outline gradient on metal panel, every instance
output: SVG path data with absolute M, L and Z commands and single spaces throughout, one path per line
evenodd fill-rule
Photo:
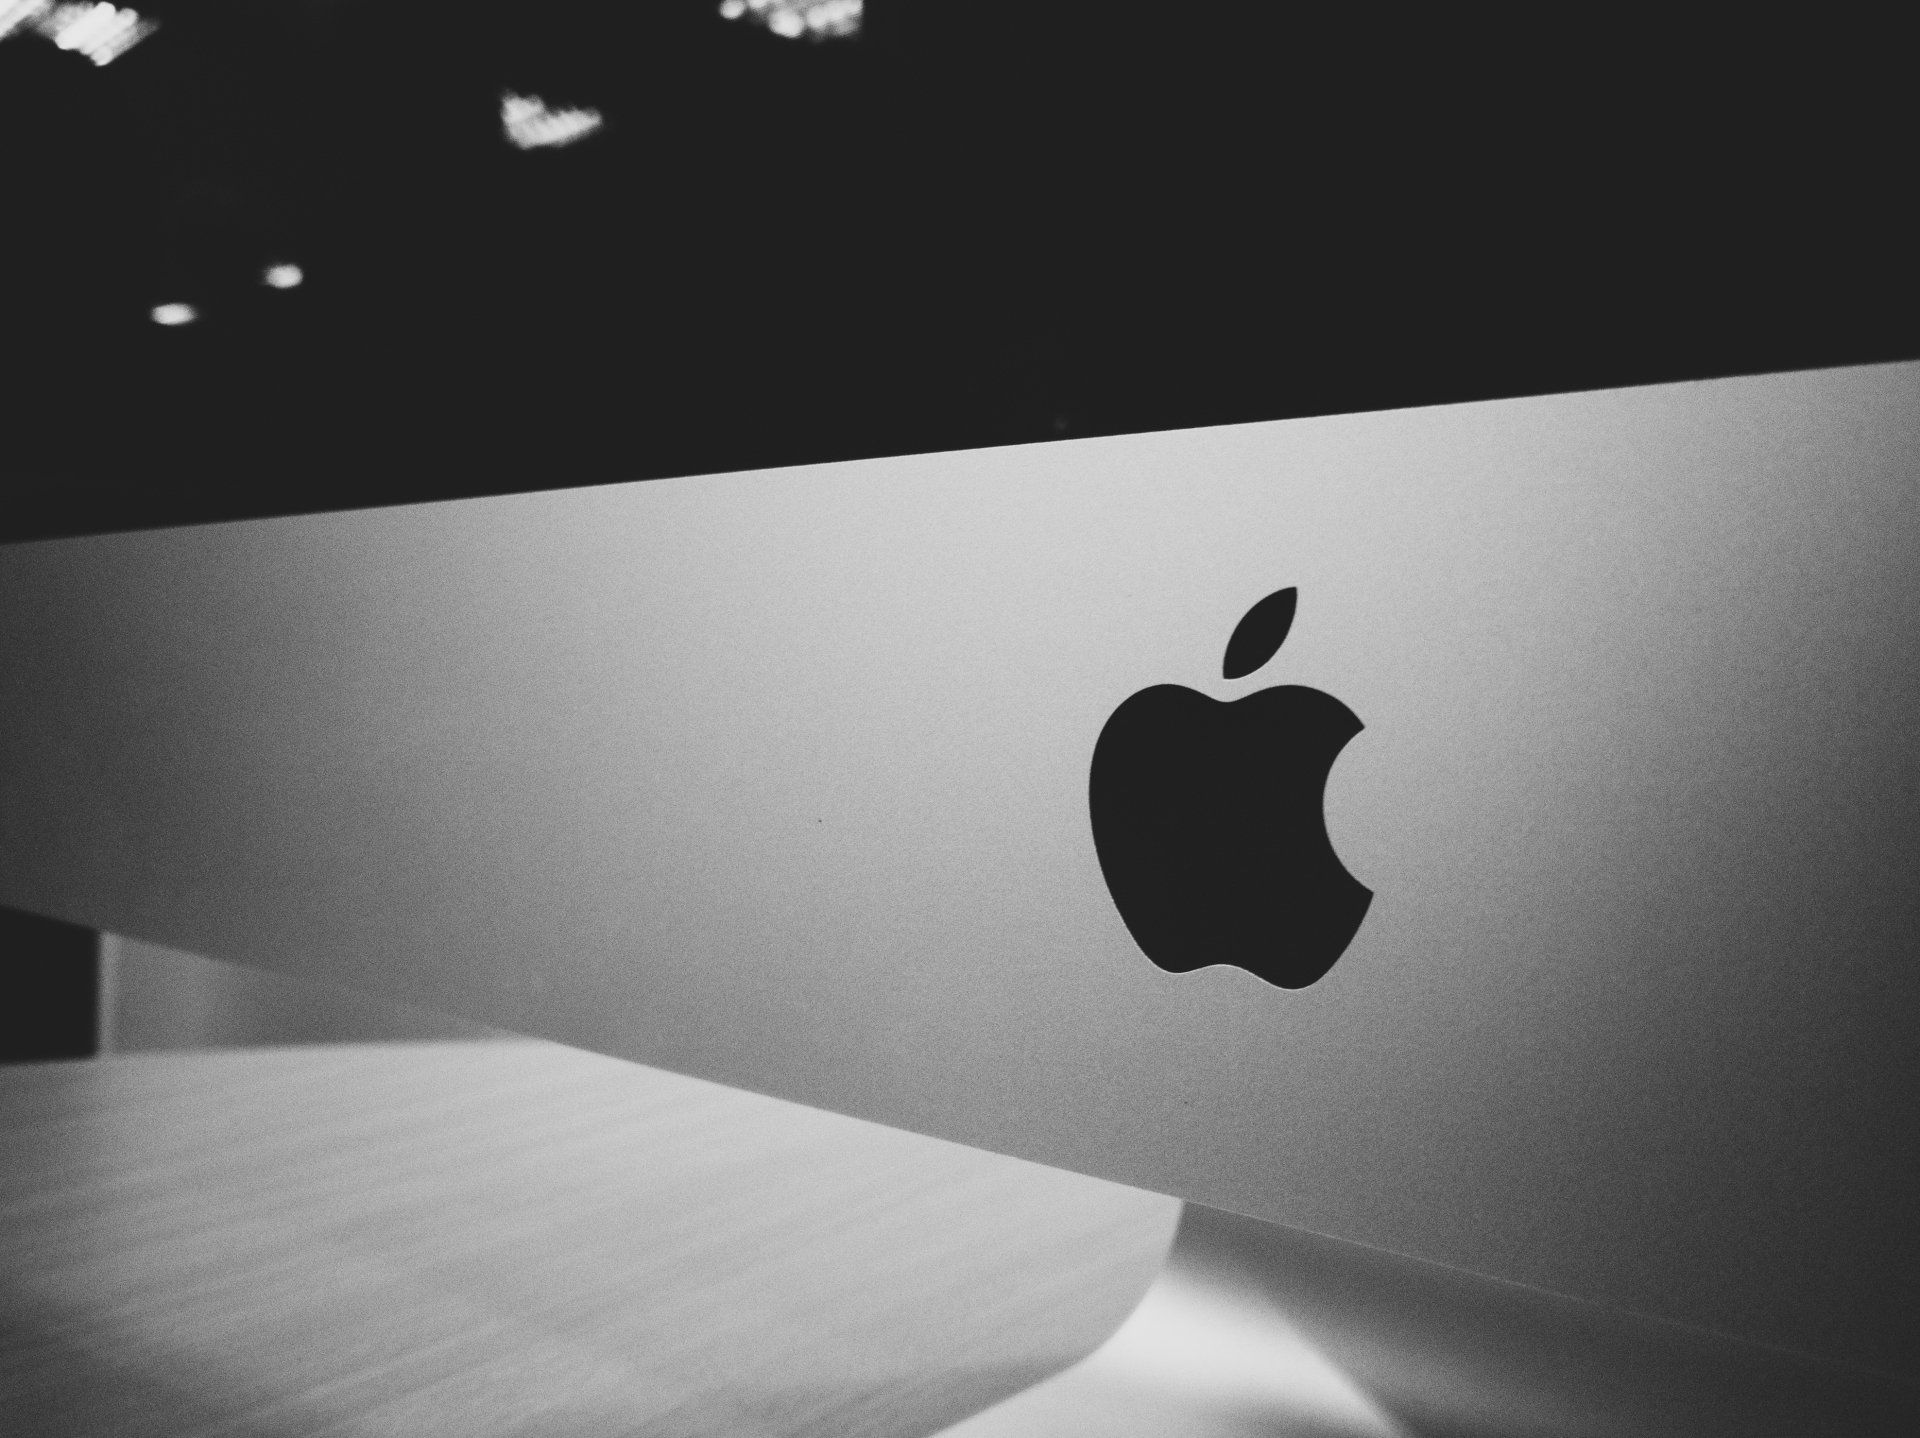
M 1900 1372 L 1920 1337 L 1920 1244 L 1911 1221 L 1920 723 L 1920 366 L 1894 365 L 894 459 L 28 544 L 0 553 L 0 901 L 196 952 L 360 986 L 491 1023 L 1540 1287 Z M 1229 967 L 1172 975 L 1145 960 L 1107 895 L 1089 833 L 1086 782 L 1095 737 L 1127 696 L 1164 682 L 1227 700 L 1274 683 L 1324 690 L 1365 718 L 1327 786 L 1328 834 L 1373 903 L 1350 949 L 1312 989 L 1280 991 Z M 1259 674 L 1224 682 L 1221 644 L 1251 602 L 1290 586 L 1313 607 Z

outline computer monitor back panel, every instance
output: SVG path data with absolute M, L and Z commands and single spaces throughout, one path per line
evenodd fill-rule
M 1920 1226 L 1913 1223 L 1920 880 L 1920 365 L 1891 365 L 913 457 L 33 543 L 0 552 L 0 901 L 217 957 L 338 981 L 619 1056 L 1195 1199 L 1216 1207 L 1902 1374 L 1920 1336 Z M 1358 719 L 1323 791 L 1332 869 L 1278 874 L 1268 847 L 1202 894 L 1160 894 L 1174 927 L 1254 920 L 1281 953 L 1343 882 L 1372 892 L 1352 939 L 1317 983 L 1284 989 L 1229 963 L 1170 973 L 1145 955 L 1109 887 L 1088 804 L 1094 747 L 1123 700 L 1161 684 L 1222 701 L 1302 685 Z M 1190 695 L 1111 785 L 1159 782 L 1169 853 L 1276 825 L 1313 790 L 1311 725 L 1244 726 Z M 1243 679 L 1221 677 L 1227 641 L 1255 601 L 1293 587 L 1297 607 L 1277 654 Z

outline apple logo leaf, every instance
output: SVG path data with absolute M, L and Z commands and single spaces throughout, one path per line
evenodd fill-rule
M 1248 611 L 1233 631 L 1225 651 L 1222 676 L 1229 680 L 1241 678 L 1258 670 L 1272 658 L 1285 640 L 1294 619 L 1297 603 L 1297 587 L 1287 587 L 1263 598 Z

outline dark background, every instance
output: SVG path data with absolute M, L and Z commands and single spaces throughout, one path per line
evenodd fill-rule
M 0 94 L 15 214 L 6 353 L 5 537 L 544 487 L 1905 357 L 1917 352 L 1913 224 L 1901 202 L 1912 161 L 1891 36 L 1797 28 L 1498 27 L 1370 14 L 1341 24 L 1243 4 L 1073 6 L 874 2 L 858 40 L 809 44 L 722 20 L 705 0 L 542 5 L 154 0 L 162 30 L 103 70 L 31 36 L 0 44 Z M 602 110 L 605 130 L 569 149 L 517 152 L 499 134 L 501 88 Z M 152 303 L 184 297 L 203 307 L 200 325 L 166 330 L 146 318 Z M 295 258 L 309 282 L 284 294 L 256 284 L 259 263 Z
M 103 69 L 30 35 L 0 43 L 0 138 L 9 216 L 0 250 L 7 292 L 0 366 L 0 540 L 1920 356 L 1908 111 L 1895 36 L 1811 18 L 1697 27 L 1595 16 L 1526 24 L 1234 4 L 1060 6 L 871 0 L 860 38 L 811 44 L 722 20 L 706 0 L 371 5 L 360 0 L 152 0 L 160 31 Z M 500 135 L 502 89 L 602 111 L 605 130 L 568 149 L 518 152 Z M 37 1018 L 94 1002 L 84 983 L 41 1005 L 17 1002 L 0 1053 L 35 1054 Z M 6 921 L 11 973 L 44 973 L 71 935 Z M 282 293 L 256 283 L 272 260 L 299 262 L 307 283 Z M 166 300 L 198 305 L 201 322 L 170 330 L 147 317 Z

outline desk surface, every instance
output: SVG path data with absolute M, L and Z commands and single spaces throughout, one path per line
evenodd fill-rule
M 221 1434 L 763 1434 L 929 1434 L 1081 1359 L 1117 1328 L 1160 1269 L 1180 1211 L 1178 1201 L 548 1044 L 500 1041 L 160 1054 L 0 1069 L 0 1402 L 8 1433 Z

